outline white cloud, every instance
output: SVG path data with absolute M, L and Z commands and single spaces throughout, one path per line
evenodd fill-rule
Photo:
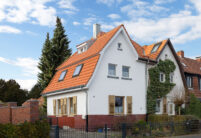
M 122 0 L 96 0 L 97 3 L 101 3 L 107 5 L 108 6 L 112 6 L 114 4 L 118 4 L 122 2 Z
M 1 62 L 15 66 L 20 67 L 22 71 L 24 76 L 31 76 L 35 75 L 36 77 L 37 73 L 38 75 L 39 69 L 37 68 L 38 62 L 39 61 L 31 58 L 17 58 L 16 60 L 12 60 L 1 57 L 0 58 L 0 62 Z
M 37 36 L 38 34 L 34 32 L 27 30 L 26 33 L 34 36 Z
M 18 29 L 10 26 L 5 25 L 1 25 L 3 26 L 0 26 L 0 33 L 11 33 L 18 34 L 22 32 Z
M 115 26 L 113 25 L 105 24 L 101 24 L 101 29 L 105 30 L 106 31 L 113 29 Z
M 68 10 L 78 11 L 78 9 L 72 4 L 77 0 L 60 0 L 58 3 L 61 8 L 70 9 Z
M 80 25 L 80 23 L 76 21 L 74 21 L 73 24 L 75 26 Z
M 16 80 L 19 84 L 22 89 L 24 89 L 31 90 L 31 89 L 37 82 L 37 80 L 35 79 L 16 79 Z
M 86 18 L 85 17 L 84 22 L 83 24 L 87 26 L 89 26 L 93 24 L 94 23 L 96 23 L 94 22 L 98 20 L 94 17 L 88 17 L 90 18 Z
M 51 0 L 1 0 L 0 3 L 0 21 L 4 20 L 5 21 L 15 23 L 20 23 L 27 22 L 36 23 L 42 25 L 51 25 L 55 24 L 56 14 L 56 9 L 50 6 L 46 6 L 47 3 L 53 1 Z
M 121 17 L 117 14 L 109 14 L 108 17 L 112 19 L 119 19 Z
M 156 4 L 160 4 L 171 3 L 175 1 L 176 0 L 154 0 L 155 5 Z

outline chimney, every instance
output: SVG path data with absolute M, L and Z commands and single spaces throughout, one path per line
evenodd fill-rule
M 101 28 L 100 24 L 93 24 L 93 38 L 97 38 L 97 37 L 101 30 Z
M 196 56 L 196 61 L 201 62 L 201 56 L 197 57 Z
M 180 58 L 184 58 L 184 51 L 182 50 L 180 51 L 178 51 L 177 54 Z

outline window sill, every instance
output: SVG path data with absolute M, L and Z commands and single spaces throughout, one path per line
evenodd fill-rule
M 189 90 L 193 90 L 193 88 L 188 88 Z
M 132 78 L 122 77 L 121 78 L 121 79 L 126 80 L 132 80 Z
M 119 48 L 118 49 L 119 51 L 123 51 L 123 49 Z
M 112 76 L 108 75 L 107 78 L 111 78 L 118 79 L 120 78 L 116 76 Z

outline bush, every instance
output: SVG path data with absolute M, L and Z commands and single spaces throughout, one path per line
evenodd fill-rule
M 0 138 L 2 137 L 15 138 L 45 138 L 49 138 L 50 127 L 47 121 L 45 120 L 41 120 L 43 121 L 37 121 L 33 123 L 28 122 L 24 122 L 24 123 L 18 125 L 6 124 L 0 124 Z
M 177 115 L 173 116 L 163 115 L 149 115 L 148 118 L 148 122 L 153 123 L 157 123 L 172 122 L 182 122 L 190 120 L 199 120 L 199 118 L 195 116 L 189 115 Z

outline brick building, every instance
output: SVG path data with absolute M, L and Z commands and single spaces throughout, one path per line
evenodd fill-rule
M 181 64 L 182 64 L 185 76 L 187 85 L 188 87 L 189 92 L 194 94 L 195 96 L 201 100 L 201 57 L 198 57 L 195 59 L 188 58 L 184 56 L 184 51 L 178 51 L 177 54 L 179 57 Z

